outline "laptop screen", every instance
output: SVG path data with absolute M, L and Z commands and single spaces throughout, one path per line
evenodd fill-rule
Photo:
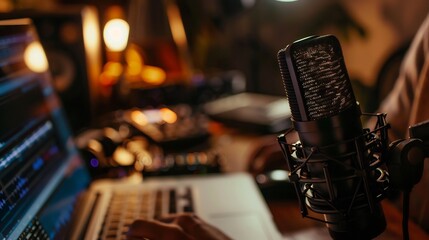
M 77 194 L 88 185 L 89 178 L 81 163 L 71 137 L 71 133 L 65 120 L 58 100 L 51 85 L 46 58 L 35 31 L 29 19 L 0 21 L 0 170 L 0 239 L 18 238 L 31 224 L 42 225 L 44 234 L 54 238 L 68 219 Z

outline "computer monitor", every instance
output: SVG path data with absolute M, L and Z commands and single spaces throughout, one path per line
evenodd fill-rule
M 81 168 L 81 164 L 59 101 L 52 86 L 51 79 L 47 71 L 48 67 L 46 58 L 34 28 L 29 19 L 0 21 L 0 169 L 0 239 L 17 239 L 30 224 L 42 224 L 46 230 L 45 235 L 52 237 L 61 229 L 61 224 L 67 222 L 67 214 L 71 212 L 70 208 L 77 195 L 76 193 L 84 189 L 89 182 L 89 175 Z M 57 209 L 51 208 L 43 213 L 41 212 L 47 201 L 57 201 L 61 199 L 63 208 L 56 204 L 49 204 Z M 79 185 L 74 184 L 68 185 L 66 179 L 77 176 L 81 179 Z M 58 216 L 63 216 L 62 220 L 58 222 Z M 64 183 L 66 187 L 59 187 Z M 56 217 L 51 218 L 52 214 Z

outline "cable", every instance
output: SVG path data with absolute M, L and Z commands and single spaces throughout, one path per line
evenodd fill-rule
M 403 194 L 403 213 L 402 226 L 403 236 L 403 240 L 409 240 L 409 231 L 408 227 L 409 213 L 410 195 L 411 190 L 405 190 Z

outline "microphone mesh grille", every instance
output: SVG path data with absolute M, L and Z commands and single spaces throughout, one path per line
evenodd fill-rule
M 303 96 L 306 107 L 306 111 L 310 120 L 316 120 L 321 118 L 333 116 L 352 105 L 356 104 L 352 88 L 347 73 L 339 44 L 332 45 L 337 42 L 323 41 L 315 41 L 301 48 L 297 48 L 292 52 L 293 56 L 298 83 L 302 87 Z
M 285 49 L 281 49 L 278 53 L 277 58 L 278 56 L 278 61 L 279 63 L 281 76 L 283 80 L 283 85 L 285 89 L 286 95 L 287 96 L 292 115 L 295 120 L 302 120 L 298 117 L 300 116 L 299 107 L 297 102 L 297 98 L 293 88 L 286 60 L 285 51 Z

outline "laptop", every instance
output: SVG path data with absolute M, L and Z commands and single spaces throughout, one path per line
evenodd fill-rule
M 213 175 L 194 177 L 190 176 L 177 178 L 152 178 L 147 180 L 137 175 L 123 180 L 109 180 L 91 181 L 88 171 L 75 146 L 60 103 L 51 85 L 47 62 L 30 19 L 0 21 L 0 211 L 0 239 L 125 239 L 125 234 L 131 222 L 139 218 L 151 218 L 171 212 L 193 212 L 235 239 L 280 239 L 281 237 L 274 224 L 272 218 L 263 198 L 251 177 L 244 173 Z

